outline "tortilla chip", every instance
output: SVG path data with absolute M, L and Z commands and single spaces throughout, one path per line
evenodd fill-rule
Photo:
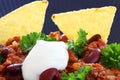
M 72 11 L 64 13 L 54 14 L 53 14 L 52 18 L 53 22 L 57 25 L 62 32 L 67 35 L 69 39 L 77 40 L 76 39 L 78 38 L 78 34 L 77 33 L 80 29 L 81 28 L 85 30 L 88 34 L 87 39 L 88 39 L 94 35 L 95 34 L 99 34 L 101 35 L 103 40 L 106 42 L 107 42 L 108 36 L 110 32 L 111 26 L 115 15 L 116 9 L 116 7 L 112 6 L 109 6 L 105 7 L 97 8 L 85 9 L 77 11 Z
M 0 43 L 5 43 L 8 39 L 13 37 L 16 36 L 22 36 L 30 33 L 31 32 L 40 32 L 42 29 L 44 22 L 45 15 L 48 4 L 48 2 L 46 1 L 35 1 L 30 3 L 29 3 L 13 11 L 0 19 Z

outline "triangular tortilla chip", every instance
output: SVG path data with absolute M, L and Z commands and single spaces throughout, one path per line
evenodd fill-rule
M 87 38 L 89 38 L 93 36 L 95 34 L 99 34 L 101 35 L 103 40 L 106 42 L 107 42 L 108 37 L 111 27 L 114 17 L 116 11 L 116 7 L 112 6 L 109 6 L 105 7 L 97 8 L 85 9 L 77 11 L 72 11 L 64 13 L 54 14 L 53 13 L 52 19 L 55 24 L 59 27 L 59 29 L 71 39 L 76 40 L 78 38 L 78 34 L 77 33 L 80 29 L 81 28 L 85 30 L 88 34 Z
M 33 2 L 26 4 L 23 6 L 13 11 L 0 19 L 0 43 L 5 43 L 8 39 L 13 37 L 16 36 L 20 36 L 25 35 L 31 32 L 40 32 L 42 29 L 44 22 L 45 15 L 48 4 L 48 2 L 46 1 L 33 1 Z

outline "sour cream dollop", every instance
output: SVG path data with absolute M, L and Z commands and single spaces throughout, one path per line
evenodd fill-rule
M 29 53 L 25 60 L 24 60 L 22 68 L 23 76 L 24 80 L 39 80 L 39 75 L 44 71 L 49 68 L 57 68 L 58 70 L 62 70 L 66 68 L 68 61 L 68 55 L 67 48 L 68 48 L 66 44 L 64 42 L 54 41 L 50 41 L 52 42 L 48 41 L 38 40 L 36 44 L 33 48 Z

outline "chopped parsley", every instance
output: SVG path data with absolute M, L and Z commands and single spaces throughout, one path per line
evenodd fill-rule
M 24 52 L 29 51 L 33 48 L 36 43 L 37 40 L 41 40 L 50 41 L 56 41 L 56 39 L 49 36 L 50 35 L 45 35 L 44 33 L 41 33 L 33 32 L 25 36 L 22 36 L 21 43 L 20 42 L 20 47 Z
M 5 60 L 3 57 L 1 51 L 0 53 L 0 64 L 4 62 Z
M 73 40 L 69 40 L 67 44 L 68 44 L 68 48 L 72 50 L 79 56 L 84 50 L 84 45 L 87 44 L 87 37 L 86 39 L 87 34 L 84 30 L 80 29 L 78 33 L 78 39 L 74 42 Z
M 92 69 L 92 67 L 85 65 L 87 66 L 81 67 L 83 68 L 78 67 L 78 70 L 72 73 L 68 73 L 68 76 L 64 71 L 62 74 L 62 80 L 85 80 L 86 75 L 90 72 L 89 71 L 93 70 Z
M 102 65 L 108 68 L 115 68 L 120 70 L 120 43 L 112 43 L 110 44 L 106 47 L 106 48 L 102 50 L 102 54 L 101 61 Z

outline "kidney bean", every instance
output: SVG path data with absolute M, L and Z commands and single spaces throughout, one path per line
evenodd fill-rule
M 22 66 L 22 64 L 12 64 L 6 67 L 6 72 L 11 74 L 15 74 L 19 72 L 22 72 L 21 68 Z
M 41 74 L 39 78 L 39 80 L 60 80 L 60 78 L 59 71 L 55 68 L 50 68 L 46 70 L 42 73 Z
M 92 50 L 89 55 L 84 58 L 83 61 L 86 63 L 94 63 L 99 62 L 99 61 L 101 54 L 99 50 L 97 48 L 96 50 Z
M 14 74 L 7 74 L 5 75 L 6 79 L 7 80 L 24 80 L 22 74 L 18 73 L 16 74 L 12 75 Z
M 1 53 L 3 57 L 3 58 L 7 58 L 7 56 L 10 52 L 10 49 L 6 48 L 3 48 L 1 52 Z
M 96 34 L 94 35 L 88 40 L 88 44 L 94 41 L 98 41 L 100 38 L 101 40 L 101 38 L 100 34 Z
M 6 80 L 23 80 L 22 71 L 21 69 L 22 65 L 23 64 L 12 64 L 8 66 L 7 66 L 5 70 L 4 75 L 6 78 Z

